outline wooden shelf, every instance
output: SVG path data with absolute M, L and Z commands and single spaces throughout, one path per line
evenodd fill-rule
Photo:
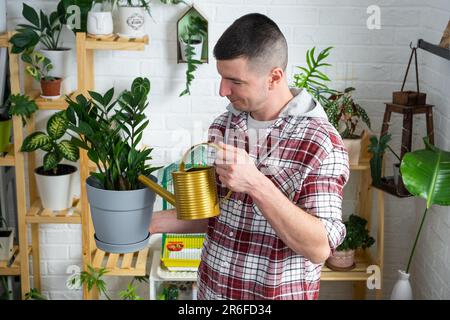
M 381 184 L 378 186 L 373 185 L 373 187 L 388 193 L 392 195 L 401 198 L 405 198 L 410 197 L 413 195 L 409 193 L 405 194 L 399 193 L 394 181 L 394 178 L 391 176 L 387 177 L 382 177 L 381 180 Z
M 108 272 L 104 275 L 109 276 L 146 276 L 146 267 L 149 250 L 149 248 L 145 248 L 140 251 L 131 253 L 123 254 L 118 254 L 108 253 L 101 250 L 97 248 L 94 252 L 92 256 L 92 266 L 96 269 L 105 268 Z
M 8 266 L 9 261 L 0 261 L 0 275 L 5 276 L 13 276 L 20 275 L 20 259 L 19 248 L 18 246 L 14 246 L 14 251 L 12 263 Z M 28 249 L 28 255 L 30 255 L 31 251 L 31 246 L 29 246 Z
M 73 201 L 73 208 L 68 209 L 59 211 L 54 211 L 47 209 L 42 208 L 41 200 L 37 199 L 30 208 L 26 216 L 26 223 L 34 223 L 41 224 L 46 223 L 77 224 L 81 224 L 81 215 L 80 202 L 78 198 Z
M 99 39 L 86 36 L 86 49 L 97 50 L 131 50 L 144 51 L 145 47 L 149 42 L 149 38 L 147 34 L 144 38 L 124 38 L 117 35 L 107 38 L 103 39 Z
M 360 162 L 361 163 L 354 165 L 356 164 L 350 164 L 350 170 L 361 171 L 367 170 L 370 169 L 370 164 L 368 160 L 367 160 Z
M 0 34 L 0 47 L 5 48 L 9 47 L 9 42 L 8 42 L 9 40 L 8 35 L 7 33 L 4 33 Z
M 64 110 L 67 108 L 68 104 L 65 100 L 66 99 L 66 95 L 62 95 L 60 98 L 56 99 L 46 99 L 41 97 L 40 95 L 40 91 L 38 90 L 33 90 L 32 92 L 27 95 L 34 100 L 35 100 L 36 104 L 40 110 Z M 74 92 L 68 95 L 68 96 L 74 99 L 76 97 L 77 93 L 78 92 Z
M 7 149 L 7 150 L 3 156 L 0 156 L 0 166 L 14 166 L 15 164 L 14 149 L 14 145 L 12 144 L 10 144 Z
M 358 254 L 355 257 L 355 261 L 356 267 L 349 271 L 336 271 L 332 270 L 325 265 L 323 266 L 321 276 L 321 281 L 366 281 L 373 273 L 367 273 L 367 267 L 371 265 L 369 258 L 366 255 Z

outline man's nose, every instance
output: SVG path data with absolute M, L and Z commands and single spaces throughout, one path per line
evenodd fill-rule
M 223 97 L 225 96 L 229 96 L 231 93 L 230 87 L 229 86 L 227 82 L 227 81 L 222 79 L 220 83 L 219 95 Z

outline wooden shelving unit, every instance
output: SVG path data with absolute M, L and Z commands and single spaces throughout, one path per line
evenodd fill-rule
M 26 209 L 25 166 L 24 156 L 19 150 L 21 143 L 10 144 L 8 151 L 4 157 L 0 157 L 0 166 L 15 166 L 16 178 L 17 213 L 18 233 L 17 238 L 19 244 L 11 261 L 0 264 L 0 275 L 19 275 L 21 278 L 21 294 L 23 298 L 26 293 L 30 291 L 30 283 L 28 257 L 32 251 L 28 244 L 27 226 L 25 221 Z M 12 32 L 0 34 L 0 48 L 8 48 L 9 54 L 9 64 L 11 77 L 10 81 L 12 94 L 20 93 L 20 83 L 19 76 L 18 57 L 10 52 L 11 47 L 8 41 L 12 35 Z M 21 142 L 23 139 L 22 122 L 20 117 L 13 116 L 13 133 L 14 141 Z M 35 285 L 38 284 L 35 278 Z M 39 271 L 39 266 L 36 267 Z
M 86 151 L 80 150 L 81 209 L 82 232 L 83 244 L 83 267 L 86 271 L 88 265 L 92 265 L 95 269 L 104 268 L 109 271 L 105 276 L 144 276 L 146 273 L 146 264 L 148 256 L 148 248 L 142 250 L 138 252 L 123 255 L 107 253 L 98 249 L 95 244 L 93 228 L 87 198 L 86 187 L 84 182 L 87 178 L 89 174 L 89 167 L 90 163 Z M 76 41 L 77 55 L 78 87 L 78 92 L 87 95 L 89 90 L 95 90 L 94 65 L 94 50 L 118 50 L 143 51 L 149 42 L 148 36 L 141 39 L 126 39 L 116 36 L 103 39 L 88 38 L 85 33 L 77 33 Z M 94 299 L 98 298 L 98 292 L 89 292 L 85 286 L 83 289 L 83 295 L 85 299 Z
M 372 265 L 377 265 L 380 269 L 380 276 L 382 278 L 384 261 L 384 193 L 380 190 L 374 188 L 371 184 L 370 163 L 369 164 L 370 155 L 367 148 L 368 144 L 368 135 L 362 145 L 362 151 L 360 163 L 356 165 L 350 165 L 351 172 L 359 172 L 358 200 L 356 210 L 359 215 L 367 220 L 369 231 L 372 224 L 372 206 L 373 194 L 375 190 L 377 191 L 377 198 L 378 200 L 376 216 L 377 222 L 376 249 L 376 253 L 374 257 L 371 256 L 369 249 L 362 251 L 357 251 L 355 258 L 356 267 L 349 271 L 334 271 L 325 266 L 322 268 L 321 281 L 352 281 L 354 286 L 353 295 L 353 299 L 364 299 L 366 294 L 366 282 L 369 277 L 373 275 L 372 273 L 367 273 L 367 268 Z M 382 288 L 376 290 L 376 299 L 382 299 Z

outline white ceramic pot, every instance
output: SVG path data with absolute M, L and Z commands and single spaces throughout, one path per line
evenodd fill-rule
M 191 47 L 192 46 L 194 50 L 194 54 L 192 58 L 195 60 L 201 60 L 202 51 L 203 47 L 203 39 L 201 36 L 200 40 L 196 40 L 191 43 Z M 180 46 L 181 54 L 183 61 L 187 61 L 186 54 L 186 50 L 187 44 L 180 36 L 179 43 L 180 41 Z
M 62 48 L 59 50 L 55 50 L 41 49 L 41 53 L 51 61 L 53 65 L 53 69 L 49 72 L 49 76 L 55 77 L 59 77 L 64 79 L 68 73 L 67 71 L 69 55 L 71 50 L 70 48 Z
M 64 175 L 54 176 L 47 176 L 39 173 L 42 167 L 36 168 L 35 173 L 36 181 L 42 205 L 44 208 L 56 211 L 70 208 L 72 205 L 73 196 L 72 191 L 72 180 L 77 172 L 77 168 L 73 166 L 59 164 L 58 167 L 63 166 L 74 171 Z
M 413 299 L 412 290 L 409 280 L 410 274 L 405 272 L 401 270 L 398 270 L 398 279 L 396 283 L 393 288 L 393 290 L 391 294 L 391 300 L 411 300 Z
M 118 11 L 119 17 L 119 35 L 125 37 L 136 38 L 145 37 L 145 19 L 146 13 L 143 7 L 119 7 Z
M 349 163 L 351 165 L 355 165 L 359 164 L 360 155 L 361 151 L 361 146 L 362 138 L 358 138 L 360 139 L 343 139 L 343 142 L 346 148 L 348 153 Z
M 0 261 L 9 261 L 11 258 L 13 254 L 13 249 L 14 229 L 12 228 L 2 228 L 4 229 L 0 229 Z
M 94 35 L 108 35 L 113 33 L 113 21 L 111 12 L 95 12 L 91 11 L 88 13 L 87 24 L 87 33 Z

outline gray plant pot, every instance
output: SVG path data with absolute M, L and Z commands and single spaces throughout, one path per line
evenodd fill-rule
M 114 253 L 125 253 L 138 251 L 147 246 L 150 235 L 148 231 L 153 211 L 153 207 L 155 199 L 155 193 L 147 187 L 138 190 L 122 191 L 103 190 L 96 185 L 95 181 L 91 176 L 86 180 L 87 194 L 90 205 L 92 219 L 95 231 L 95 239 L 97 247 L 104 251 Z M 157 181 L 156 177 L 150 175 L 151 180 Z

